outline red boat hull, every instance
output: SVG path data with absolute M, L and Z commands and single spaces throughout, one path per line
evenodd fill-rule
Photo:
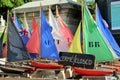
M 113 71 L 112 70 L 108 71 L 109 70 L 105 71 L 107 70 L 100 70 L 90 69 L 86 69 L 80 68 L 72 67 L 73 71 L 81 75 L 86 76 L 104 76 L 113 74 Z
M 59 69 L 65 67 L 63 65 L 55 64 L 45 63 L 33 61 L 31 61 L 32 66 L 36 67 L 36 68 L 49 69 Z

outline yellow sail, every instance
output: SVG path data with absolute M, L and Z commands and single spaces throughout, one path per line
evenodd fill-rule
M 74 37 L 69 49 L 68 52 L 79 53 L 81 54 L 82 53 L 81 44 L 80 33 L 81 35 L 81 23 L 80 23 L 77 29 Z

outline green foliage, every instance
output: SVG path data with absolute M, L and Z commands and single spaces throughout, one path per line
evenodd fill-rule
M 95 0 L 92 0 L 88 2 L 85 1 L 87 0 L 77 0 L 77 2 L 84 3 L 81 5 L 87 4 L 87 6 L 88 6 L 93 17 L 95 20 Z
M 24 0 L 25 3 L 33 1 L 31 0 Z
M 88 4 L 94 11 L 95 9 L 95 2 L 89 2 Z
M 24 4 L 24 0 L 10 0 L 13 5 L 13 7 L 16 7 L 21 5 Z
M 92 14 L 94 14 L 95 7 L 95 3 L 94 0 L 92 0 L 88 2 L 85 1 L 87 0 L 77 0 L 77 2 L 83 3 L 88 5 L 91 10 L 92 10 Z
M 81 3 L 87 1 L 85 0 L 78 0 L 76 1 Z
M 10 12 L 10 15 L 12 15 L 12 14 L 11 10 L 16 7 L 23 5 L 23 4 L 31 1 L 33 0 L 0 0 L 0 15 L 3 15 L 3 17 L 6 21 L 7 17 L 7 10 L 11 11 Z
M 7 42 L 6 41 L 6 32 L 4 35 L 3 43 Z M 1 31 L 0 33 L 0 37 L 1 37 L 2 33 Z
M 1 0 L 0 3 L 0 9 L 2 7 L 6 7 L 11 8 L 22 5 L 23 3 L 24 5 L 24 0 Z
M 0 7 L 12 7 L 13 5 L 10 0 L 1 0 L 0 3 Z

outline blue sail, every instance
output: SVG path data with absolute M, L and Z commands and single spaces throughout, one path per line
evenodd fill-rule
M 15 19 L 14 23 L 15 21 L 15 27 L 16 25 L 17 29 L 22 30 L 23 29 L 19 21 L 17 16 L 14 16 L 14 21 Z
M 98 7 L 97 5 L 96 7 L 96 21 L 97 23 L 99 28 L 103 34 L 106 38 L 109 43 L 117 55 L 120 57 L 120 49 L 117 43 L 109 30 L 105 22 L 104 21 L 104 20 L 101 15 L 100 12 L 99 8 Z
M 19 21 L 17 16 L 14 16 L 15 21 L 14 22 L 17 29 L 25 45 L 26 45 L 26 44 L 28 41 L 29 40 L 28 33 L 26 30 L 24 30 L 20 22 Z
M 54 41 L 52 34 L 51 35 L 52 28 L 47 21 L 44 13 L 42 9 L 41 12 L 42 10 L 41 15 L 41 37 L 40 35 L 41 38 L 40 43 L 41 41 L 41 45 L 39 46 L 41 46 L 40 53 L 42 58 L 56 59 L 59 60 L 59 55 L 56 47 Z

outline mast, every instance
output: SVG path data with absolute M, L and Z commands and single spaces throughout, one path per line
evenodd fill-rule
M 97 8 L 96 7 L 98 6 L 96 2 L 95 3 L 95 7 L 94 14 L 95 12 L 94 19 L 96 22 L 96 12 Z
M 34 11 L 32 15 L 34 18 L 35 13 L 34 15 Z
M 82 1 L 81 11 L 82 15 L 82 20 L 81 18 L 82 22 L 81 20 L 82 25 L 81 29 L 82 27 L 82 42 L 81 40 L 82 44 L 82 51 L 84 54 L 84 31 L 83 33 L 84 29 L 83 31 L 84 27 L 83 29 L 84 25 L 84 13 L 83 15 L 84 10 L 83 12 L 84 8 L 83 10 L 84 5 L 84 1 Z
M 58 17 L 58 6 L 56 4 L 56 17 Z
M 81 8 L 82 12 L 81 10 L 82 14 L 82 22 L 81 20 L 82 24 L 82 52 L 85 53 L 85 49 L 84 46 L 85 48 L 84 43 L 85 38 L 84 33 L 84 7 L 86 7 L 86 3 L 85 0 L 82 0 L 82 10 Z
M 7 19 L 6 32 L 6 56 L 5 65 L 7 61 L 7 59 L 8 47 L 8 28 L 9 16 L 9 9 L 7 12 Z
M 42 3 L 40 1 L 40 24 L 39 22 L 40 26 L 39 24 L 40 36 L 41 36 L 41 27 L 42 29 L 41 24 L 41 13 L 42 9 L 41 11 L 42 7 Z M 40 47 L 38 55 L 38 58 L 41 58 L 40 53 L 41 55 L 41 50 L 40 52 L 41 48 L 41 37 L 40 38 Z
M 49 4 L 49 7 L 48 12 L 49 10 L 48 15 L 48 21 L 50 21 L 50 8 L 51 8 Z

